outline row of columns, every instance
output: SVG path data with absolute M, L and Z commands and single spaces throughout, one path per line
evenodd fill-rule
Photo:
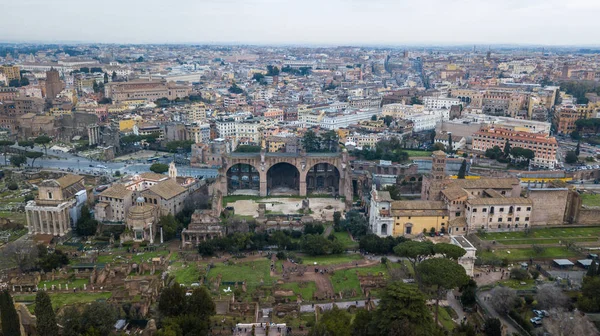
M 91 146 L 99 143 L 100 141 L 100 129 L 98 125 L 94 124 L 95 125 L 91 125 L 88 127 L 88 131 L 89 145 Z
M 62 208 L 46 209 L 26 209 L 26 214 L 28 226 L 28 230 L 30 234 L 51 234 L 55 236 L 62 236 L 70 231 L 70 216 L 66 207 L 60 207 Z
M 182 233 L 181 237 L 182 241 L 182 247 L 185 247 L 186 242 L 190 242 L 195 245 L 199 245 L 201 241 L 205 241 L 220 237 L 220 235 L 218 234 L 214 234 L 194 233 Z

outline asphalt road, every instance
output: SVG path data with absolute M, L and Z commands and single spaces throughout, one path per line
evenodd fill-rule
M 53 158 L 47 158 L 43 157 L 35 160 L 34 167 L 47 168 L 66 170 L 70 168 L 76 173 L 78 172 L 87 173 L 111 174 L 118 170 L 122 173 L 132 174 L 148 172 L 151 164 L 147 163 L 141 163 L 127 164 L 120 162 L 103 162 L 83 157 L 79 157 L 69 153 L 65 153 L 61 151 L 55 151 L 49 150 L 47 154 Z M 217 169 L 203 168 L 195 168 L 188 166 L 177 165 L 178 176 L 209 177 L 216 177 L 218 173 Z M 36 147 L 33 149 L 27 149 L 31 151 L 43 151 L 42 148 Z M 4 156 L 0 154 L 0 162 L 4 163 Z M 31 165 L 32 160 L 28 158 L 28 165 Z

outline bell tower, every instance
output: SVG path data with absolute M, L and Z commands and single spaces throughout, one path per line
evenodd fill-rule
M 168 174 L 171 179 L 176 179 L 177 175 L 177 169 L 175 165 L 174 161 L 172 161 L 169 166 Z
M 446 176 L 445 172 L 446 164 L 446 153 L 443 152 L 439 150 L 434 152 L 433 151 L 432 160 L 432 170 L 431 172 L 433 176 L 433 180 L 443 180 Z

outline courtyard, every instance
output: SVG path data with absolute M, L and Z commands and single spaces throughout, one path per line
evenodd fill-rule
M 227 207 L 233 207 L 237 216 L 246 216 L 257 217 L 259 204 L 266 204 L 266 214 L 302 215 L 302 202 L 303 198 L 283 197 L 266 198 L 250 197 L 238 197 L 235 201 L 229 202 L 224 199 Z M 345 208 L 344 203 L 342 199 L 315 197 L 308 197 L 311 214 L 316 220 L 333 221 L 333 213 L 336 211 L 343 212 Z

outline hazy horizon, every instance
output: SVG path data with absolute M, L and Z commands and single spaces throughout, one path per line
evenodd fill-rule
M 249 0 L 175 0 L 170 2 L 155 0 L 108 0 L 99 3 L 71 0 L 22 0 L 16 1 L 0 0 L 5 15 L 0 23 L 0 41 L 7 43 L 73 43 L 162 44 L 219 44 L 329 46 L 351 45 L 386 46 L 445 46 L 492 45 L 556 47 L 600 45 L 594 34 L 599 28 L 600 2 L 588 0 L 571 0 L 567 2 L 555 0 L 508 0 L 502 1 L 476 0 L 425 0 L 421 1 L 389 0 L 331 0 L 327 1 Z

